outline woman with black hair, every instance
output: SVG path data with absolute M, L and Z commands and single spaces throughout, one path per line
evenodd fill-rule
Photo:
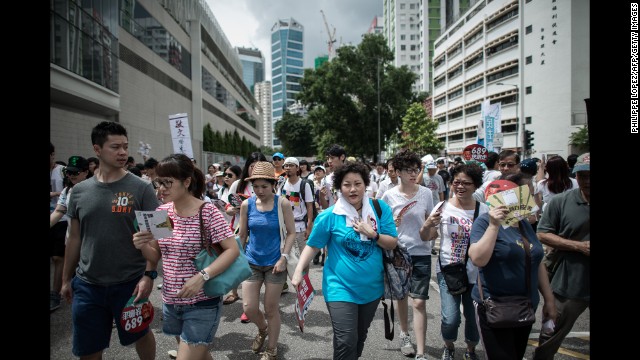
M 324 266 L 322 289 L 333 326 L 333 360 L 354 360 L 361 357 L 369 328 L 384 292 L 382 250 L 394 249 L 397 244 L 397 234 L 391 209 L 386 203 L 378 200 L 381 210 L 381 217 L 376 214 L 372 200 L 365 195 L 365 190 L 370 181 L 369 170 L 366 165 L 359 163 L 348 163 L 335 170 L 333 178 L 333 185 L 341 194 L 335 204 L 319 214 L 314 223 L 313 229 L 302 253 L 292 279 L 292 285 L 296 288 L 301 281 L 303 270 L 321 248 L 328 247 L 329 255 Z
M 147 260 L 156 263 L 162 257 L 163 284 L 162 291 L 163 334 L 175 337 L 178 343 L 178 358 L 183 359 L 212 359 L 208 346 L 213 342 L 219 323 L 222 309 L 220 296 L 210 297 L 204 293 L 203 287 L 206 282 L 225 271 L 239 255 L 238 244 L 222 215 L 215 206 L 201 199 L 205 189 L 205 178 L 203 173 L 195 167 L 190 158 L 182 154 L 173 154 L 162 160 L 156 168 L 157 177 L 154 182 L 165 203 L 156 209 L 166 211 L 173 224 L 173 231 L 170 237 L 155 239 L 150 231 L 140 231 L 133 235 L 134 246 L 139 249 Z M 224 251 L 205 269 L 198 270 L 193 260 L 201 250 L 203 236 L 205 241 L 219 244 Z M 206 234 L 200 234 L 202 228 Z

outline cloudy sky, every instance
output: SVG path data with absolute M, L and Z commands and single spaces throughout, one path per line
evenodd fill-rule
M 265 79 L 271 80 L 271 64 L 270 41 L 271 29 L 278 19 L 284 19 L 293 18 L 304 26 L 304 67 L 312 68 L 316 57 L 327 54 L 327 45 L 328 37 L 320 10 L 324 11 L 330 29 L 336 28 L 336 43 L 356 45 L 360 43 L 362 34 L 366 32 L 375 16 L 382 16 L 383 0 L 206 0 L 218 22 L 224 31 L 227 38 L 233 46 L 254 47 L 261 50 L 265 59 Z

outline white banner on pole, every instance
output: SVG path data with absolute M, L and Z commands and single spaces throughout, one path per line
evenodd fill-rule
M 481 114 L 482 118 L 480 122 L 484 124 L 484 143 L 480 143 L 480 138 L 478 138 L 478 144 L 484 145 L 488 151 L 497 151 L 494 148 L 495 133 L 501 133 L 501 103 L 490 104 L 489 100 L 482 101 L 481 110 Z M 478 133 L 480 137 L 480 126 L 479 124 Z
M 190 158 L 193 158 L 193 152 L 191 140 L 187 113 L 181 113 L 179 114 L 169 115 L 169 119 L 174 153 L 180 153 L 184 154 Z

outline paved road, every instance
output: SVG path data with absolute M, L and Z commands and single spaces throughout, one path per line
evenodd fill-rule
M 322 294 L 322 266 L 312 265 L 310 271 L 310 277 L 317 293 L 307 315 L 304 334 L 300 332 L 293 310 L 295 294 L 290 292 L 282 296 L 280 309 L 282 325 L 278 349 L 278 359 L 309 360 L 332 359 L 332 332 L 330 320 Z M 209 348 L 214 359 L 247 360 L 259 359 L 259 355 L 253 354 L 249 348 L 257 330 L 254 324 L 241 324 L 239 318 L 242 312 L 241 300 L 233 304 L 225 306 L 214 344 Z M 408 359 L 398 351 L 398 342 L 399 326 L 396 319 L 396 335 L 394 341 L 389 341 L 384 338 L 384 325 L 381 304 L 370 328 L 362 359 L 395 360 Z M 71 333 L 70 306 L 65 303 L 60 308 L 50 315 L 50 359 L 75 359 L 71 352 Z M 428 323 L 427 330 L 427 352 L 428 358 L 440 359 L 443 344 L 440 335 L 440 300 L 433 270 L 430 292 L 430 298 L 427 302 Z M 560 352 L 554 359 L 590 359 L 589 320 L 589 309 L 579 319 L 575 325 L 571 337 L 566 339 Z M 166 351 L 177 348 L 174 338 L 164 335 L 161 329 L 161 299 L 159 290 L 153 290 L 151 300 L 155 307 L 155 317 L 151 327 L 155 335 L 157 344 L 157 359 L 170 359 Z M 105 350 L 103 359 L 138 359 L 134 347 L 124 347 L 119 344 L 115 329 L 111 339 L 111 347 Z M 540 324 L 539 320 L 532 330 L 530 342 L 525 358 L 530 359 L 537 340 Z M 461 324 L 460 335 L 456 345 L 456 359 L 462 359 L 465 346 L 463 339 L 463 324 Z M 484 352 L 479 345 L 477 352 L 484 359 Z M 155 283 L 159 283 L 163 280 L 159 276 Z M 536 318 L 540 319 L 540 307 Z

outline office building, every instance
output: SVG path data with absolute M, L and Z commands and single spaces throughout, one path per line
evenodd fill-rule
M 50 47 L 50 138 L 56 149 L 58 159 L 65 159 L 71 155 L 94 156 L 89 132 L 98 123 L 105 120 L 117 121 L 127 128 L 131 155 L 140 163 L 143 157 L 135 152 L 140 141 L 151 146 L 150 156 L 160 159 L 174 152 L 169 124 L 169 115 L 187 113 L 194 156 L 197 160 L 202 159 L 203 126 L 208 125 L 222 133 L 237 130 L 239 135 L 257 146 L 261 146 L 262 124 L 259 120 L 260 106 L 242 80 L 242 67 L 238 55 L 225 36 L 205 0 L 189 0 L 170 2 L 157 0 L 121 1 L 97 0 L 86 2 L 63 0 L 50 3 L 51 38 Z
M 257 102 L 259 103 L 262 110 L 262 127 L 263 131 L 262 138 L 262 146 L 271 147 L 272 142 L 273 130 L 271 116 L 272 112 L 271 99 L 272 101 L 271 92 L 271 81 L 262 81 L 264 82 L 259 82 L 254 85 L 254 91 Z
M 274 24 L 271 30 L 272 70 L 272 120 L 273 128 L 275 128 L 275 123 L 281 119 L 289 106 L 295 102 L 295 95 L 301 91 L 300 82 L 303 76 L 303 43 L 304 27 L 292 17 L 288 19 L 280 19 Z M 274 135 L 272 143 L 272 148 L 279 148 L 281 145 L 279 139 Z
M 237 50 L 242 66 L 243 74 L 243 80 L 246 86 L 251 90 L 252 94 L 255 94 L 254 89 L 254 84 L 260 82 L 264 81 L 265 75 L 265 60 L 260 50 L 238 47 Z

